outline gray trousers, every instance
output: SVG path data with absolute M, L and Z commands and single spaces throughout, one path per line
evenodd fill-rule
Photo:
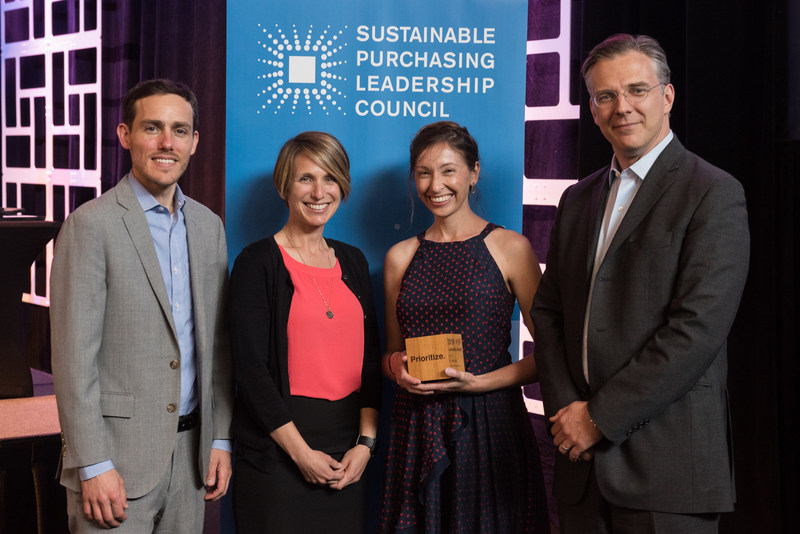
M 204 484 L 197 470 L 200 431 L 199 426 L 192 430 L 178 433 L 178 439 L 169 464 L 162 478 L 153 490 L 141 497 L 134 499 L 128 499 L 127 520 L 112 531 L 119 534 L 171 533 L 202 534 L 205 508 Z M 104 532 L 108 531 L 87 520 L 84 514 L 82 497 L 81 493 L 67 489 L 67 507 L 70 531 L 74 534 Z

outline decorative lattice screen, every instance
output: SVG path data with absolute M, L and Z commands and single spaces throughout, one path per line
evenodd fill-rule
M 2 4 L 2 75 L 0 105 L 2 112 L 2 206 L 23 208 L 26 214 L 35 214 L 51 221 L 63 221 L 73 207 L 100 194 L 101 101 L 101 2 L 97 0 L 4 0 Z M 52 241 L 31 269 L 31 290 L 22 297 L 24 301 L 46 306 L 49 302 L 48 280 L 53 246 Z

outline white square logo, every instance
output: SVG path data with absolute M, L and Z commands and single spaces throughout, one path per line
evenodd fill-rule
M 315 79 L 316 57 L 312 56 L 289 56 L 289 83 L 315 83 Z

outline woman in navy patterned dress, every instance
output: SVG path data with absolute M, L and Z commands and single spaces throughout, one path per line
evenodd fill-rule
M 519 386 L 536 380 L 536 366 L 532 356 L 512 364 L 509 352 L 511 319 L 516 299 L 527 327 L 533 333 L 529 312 L 541 274 L 536 256 L 525 237 L 485 221 L 472 211 L 468 200 L 479 178 L 478 146 L 466 129 L 453 122 L 438 122 L 422 128 L 411 143 L 411 170 L 420 199 L 435 217 L 432 226 L 418 236 L 398 243 L 388 251 L 385 262 L 387 352 L 383 360 L 384 373 L 399 385 L 393 409 L 380 532 L 449 533 L 491 533 L 550 532 L 537 448 Z M 453 332 L 462 334 L 466 372 L 447 369 L 449 380 L 423 383 L 408 373 L 404 343 L 405 338 Z

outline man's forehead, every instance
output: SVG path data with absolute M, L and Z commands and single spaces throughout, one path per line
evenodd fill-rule
M 191 125 L 193 121 L 193 111 L 190 103 L 178 95 L 170 94 L 159 94 L 145 97 L 136 101 L 135 106 L 136 113 L 134 118 L 138 120 L 152 122 L 170 123 L 171 124 L 178 123 Z
M 651 79 L 657 78 L 657 70 L 654 60 L 645 54 L 637 51 L 629 51 L 606 59 L 599 60 L 589 72 L 586 79 L 588 88 L 592 88 L 597 82 L 621 84 L 625 87 L 640 85 L 647 85 Z M 603 88 L 597 87 L 598 90 Z

